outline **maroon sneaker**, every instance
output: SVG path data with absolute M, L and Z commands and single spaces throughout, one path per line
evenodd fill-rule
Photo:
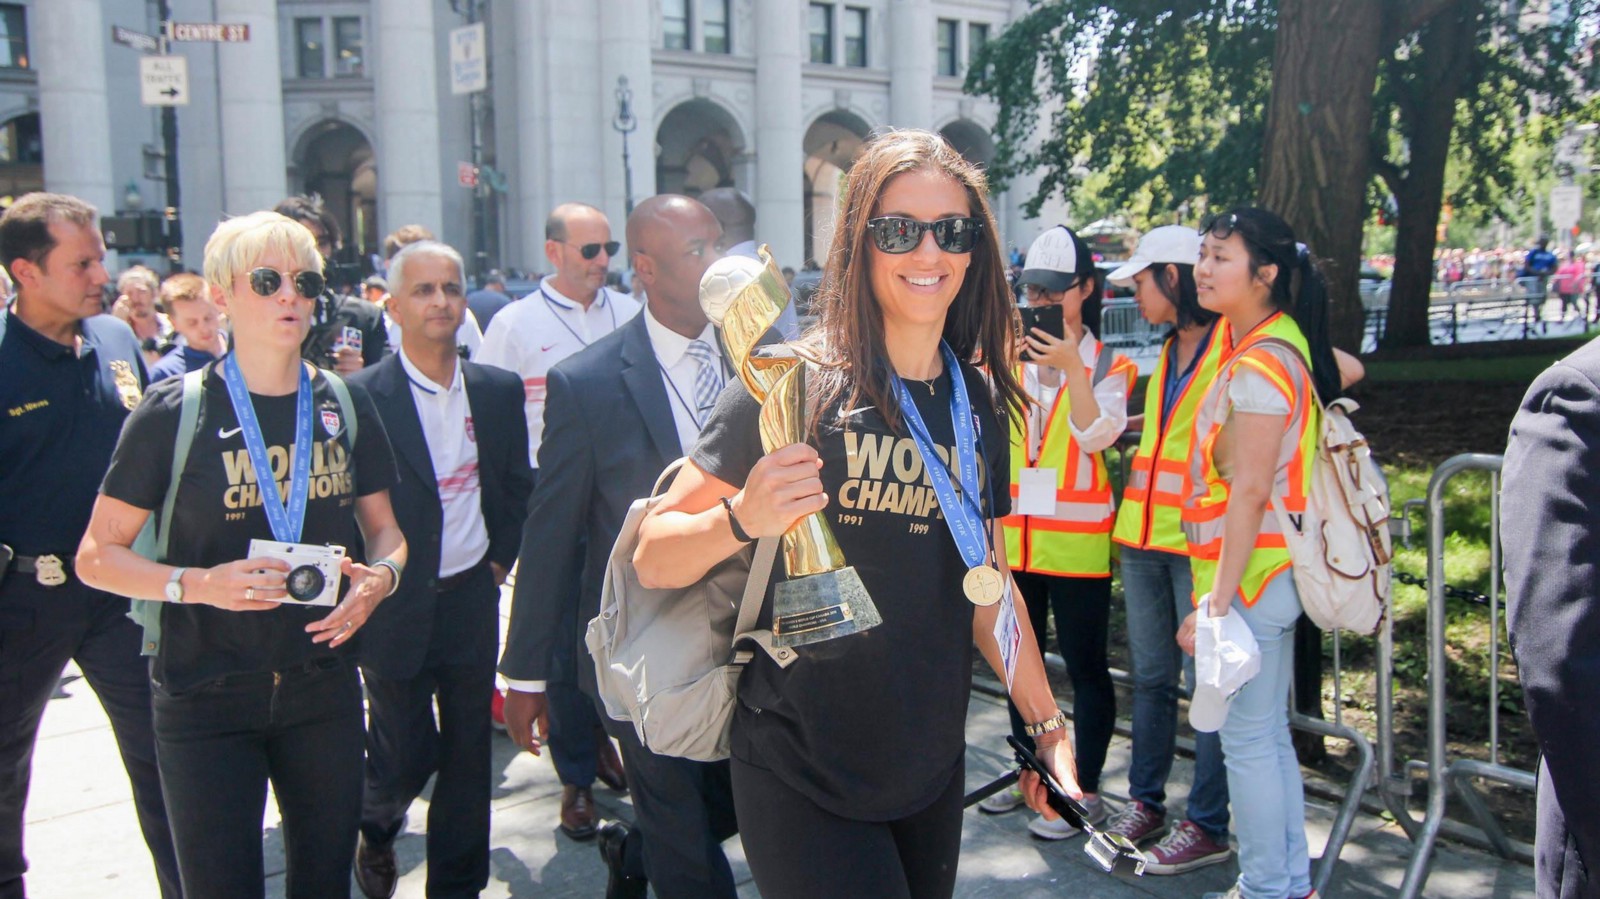
M 1165 813 L 1156 811 L 1148 805 L 1137 800 L 1132 800 L 1112 817 L 1106 830 L 1109 833 L 1121 835 L 1136 844 L 1143 842 L 1159 834 L 1165 827 Z
M 1155 846 L 1144 852 L 1147 862 L 1145 873 L 1159 875 L 1172 875 L 1185 873 L 1203 867 L 1227 861 L 1231 854 L 1231 848 L 1225 843 L 1219 843 L 1213 840 L 1191 821 L 1182 820 L 1172 827 L 1164 838 Z

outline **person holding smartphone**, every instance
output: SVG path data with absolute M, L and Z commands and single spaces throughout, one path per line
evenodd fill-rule
M 324 289 L 321 259 L 310 231 L 275 212 L 259 212 L 220 223 L 206 244 L 204 270 L 234 328 L 231 352 L 201 371 L 152 386 L 124 426 L 78 555 L 84 583 L 134 599 L 160 600 L 160 640 L 150 667 L 157 755 L 185 896 L 189 899 L 247 899 L 264 895 L 261 825 L 269 782 L 282 815 L 289 897 L 348 897 L 361 805 L 363 762 L 362 696 L 353 657 L 353 639 L 379 603 L 396 589 L 407 550 L 388 498 L 397 468 L 381 421 L 368 394 L 299 358 L 315 302 Z M 287 561 L 249 552 L 257 539 L 316 546 L 365 547 L 366 565 L 345 557 L 341 571 L 348 584 L 337 607 L 301 605 L 286 590 Z M 130 546 L 168 493 L 186 380 L 201 378 L 198 421 L 177 489 L 165 561 L 146 560 Z
M 869 141 L 851 169 L 819 295 L 820 323 L 796 348 L 820 361 L 809 387 L 807 440 L 765 452 L 757 429 L 761 406 L 741 384 L 726 388 L 681 473 L 642 525 L 634 565 L 645 586 L 688 585 L 757 538 L 781 535 L 803 516 L 822 512 L 883 620 L 868 631 L 799 647 L 799 660 L 784 669 L 761 653 L 742 672 L 731 736 L 731 780 L 741 836 L 758 888 L 767 899 L 828 896 L 949 897 L 954 888 L 961 836 L 966 714 L 974 644 L 1010 687 L 1045 763 L 1074 799 L 1079 796 L 1064 717 L 1055 704 L 1025 609 L 1007 583 L 996 518 L 1011 507 L 1006 421 L 1026 400 L 1013 371 L 1000 365 L 987 378 L 974 363 L 1014 358 L 1012 318 L 1003 260 L 982 174 L 935 133 L 901 129 Z M 1044 784 L 1032 772 L 1022 775 L 1026 799 L 1035 809 L 1046 809 Z M 965 582 L 979 566 L 993 588 L 993 594 L 967 592 Z M 758 626 L 770 626 L 771 586 Z
M 1046 230 L 1030 246 L 1020 278 L 1030 307 L 1059 310 L 1060 333 L 1035 326 L 1022 335 L 1028 361 L 1021 363 L 1020 378 L 1029 399 L 1025 414 L 1012 420 L 1010 447 L 1012 510 L 1003 522 L 1006 553 L 1043 654 L 1046 616 L 1053 610 L 1059 647 L 1073 684 L 1078 776 L 1090 824 L 1099 825 L 1109 815 L 1099 796 L 1099 781 L 1115 723 L 1115 697 L 1107 656 L 1110 603 L 1110 561 L 1114 503 L 1102 451 L 1112 445 L 1127 426 L 1127 400 L 1138 371 L 1127 357 L 1113 354 L 1097 339 L 1105 276 L 1095 265 L 1090 249 L 1065 225 Z M 1062 818 L 1039 816 L 1028 827 L 1036 838 L 1060 841 L 1080 832 Z M 1010 811 L 1023 803 L 1018 791 L 1002 791 L 980 805 L 980 810 L 992 814 Z M 1010 711 L 1013 736 L 1027 742 L 1023 719 L 1014 705 Z

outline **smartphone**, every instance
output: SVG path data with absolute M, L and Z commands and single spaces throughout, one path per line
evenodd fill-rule
M 1061 307 L 1055 304 L 1043 306 L 1019 307 L 1021 323 L 1021 334 L 1025 336 L 1031 333 L 1033 328 L 1038 328 L 1058 339 L 1064 339 L 1064 321 Z M 1031 361 L 1031 355 L 1024 343 L 1021 355 L 1022 361 Z
M 4 582 L 7 573 L 14 558 L 14 551 L 11 547 L 4 544 L 0 544 L 0 583 Z
M 330 348 L 330 355 L 336 358 L 338 351 L 347 347 L 356 350 L 359 354 L 363 349 L 364 340 L 362 332 L 356 327 L 346 325 L 341 327 Z

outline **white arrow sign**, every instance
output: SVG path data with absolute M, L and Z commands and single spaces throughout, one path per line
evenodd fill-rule
M 186 58 L 181 56 L 145 56 L 140 59 L 141 101 L 145 106 L 186 106 L 189 102 L 189 88 Z

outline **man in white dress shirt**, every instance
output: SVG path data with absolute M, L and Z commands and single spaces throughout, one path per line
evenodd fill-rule
M 628 242 L 637 277 L 647 293 L 646 313 L 550 371 L 547 427 L 539 458 L 544 473 L 532 499 L 523 539 L 522 570 L 540 574 L 518 579 L 500 671 L 511 687 L 505 705 L 508 730 L 520 746 L 537 752 L 547 704 L 553 712 L 556 698 L 545 694 L 555 678 L 576 677 L 592 704 L 595 693 L 594 665 L 580 644 L 585 625 L 597 612 L 607 558 L 631 502 L 646 493 L 661 470 L 691 447 L 731 373 L 698 300 L 698 281 L 714 257 L 720 226 L 706 207 L 684 196 L 662 195 L 643 201 L 628 220 Z M 623 750 L 636 814 L 635 830 L 611 823 L 600 830 L 600 850 L 609 870 L 608 899 L 645 896 L 645 876 L 659 899 L 734 899 L 734 883 L 721 843 L 736 830 L 726 762 L 704 763 L 657 755 L 643 748 L 629 723 L 606 721 Z

